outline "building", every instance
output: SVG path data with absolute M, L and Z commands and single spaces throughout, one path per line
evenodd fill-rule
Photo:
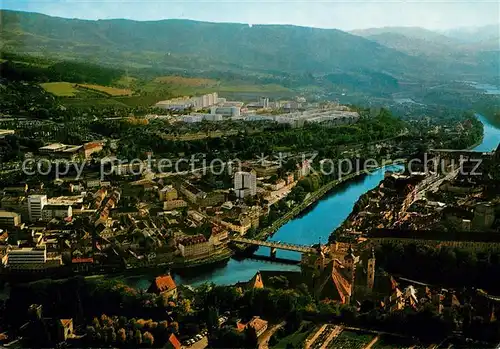
M 83 145 L 83 152 L 85 159 L 89 159 L 93 153 L 97 153 L 103 150 L 103 143 L 101 142 L 90 142 Z
M 257 181 L 256 172 L 252 170 L 251 172 L 246 172 L 240 171 L 235 173 L 234 180 L 234 190 L 238 198 L 243 198 L 247 196 L 252 196 L 256 195 L 257 187 L 256 183 Z
M 187 198 L 190 202 L 195 203 L 200 200 L 206 197 L 206 193 L 200 190 L 191 184 L 187 182 L 184 182 L 178 186 L 179 191 Z
M 283 179 L 279 179 L 275 181 L 277 182 L 271 184 L 271 190 L 276 191 L 281 189 L 285 187 L 286 183 Z
M 2 139 L 9 135 L 11 135 L 15 134 L 15 131 L 13 130 L 0 129 L 0 139 Z
M 208 255 L 212 250 L 212 246 L 202 234 L 191 236 L 181 239 L 178 243 L 178 247 L 180 251 L 182 256 L 186 258 L 194 258 Z
M 21 217 L 18 213 L 5 211 L 0 211 L 0 228 L 12 228 L 21 225 Z
M 46 222 L 52 220 L 53 218 L 57 218 L 62 219 L 71 218 L 73 214 L 73 210 L 71 205 L 61 204 L 48 204 L 43 207 L 41 219 Z
M 261 97 L 260 100 L 260 104 L 262 107 L 263 108 L 268 108 L 269 106 L 269 98 L 265 97 Z
M 160 201 L 167 201 L 174 200 L 178 198 L 178 194 L 176 189 L 171 186 L 166 186 L 160 190 L 159 191 L 159 197 Z
M 170 274 L 159 276 L 158 275 L 152 283 L 147 292 L 157 294 L 162 296 L 167 299 L 177 299 L 177 287 L 175 282 Z
M 166 210 L 171 210 L 184 207 L 187 207 L 188 205 L 186 201 L 181 199 L 176 199 L 174 200 L 169 200 L 164 202 L 163 209 Z
M 206 207 L 215 206 L 221 204 L 226 201 L 226 193 L 225 193 L 221 191 L 212 191 L 214 192 L 209 192 L 205 197 L 199 200 L 198 199 L 198 204 L 202 207 Z
M 29 219 L 32 223 L 33 222 L 40 220 L 42 217 L 42 211 L 45 205 L 47 205 L 47 196 L 45 195 L 31 195 L 29 196 L 28 197 L 28 209 Z
M 212 106 L 218 103 L 218 96 L 217 91 L 213 93 L 207 94 L 200 96 L 190 97 L 192 98 L 185 97 L 168 100 L 158 102 L 155 106 L 159 108 L 171 110 L 177 110 L 182 111 L 190 108 L 199 109 L 207 108 Z
M 71 160 L 75 160 L 78 155 L 83 147 L 83 146 L 70 145 L 66 145 L 61 143 L 55 143 L 42 147 L 38 149 L 41 155 L 46 155 L 50 157 L 59 158 L 65 158 Z
M 187 115 L 182 118 L 182 121 L 186 123 L 197 123 L 203 121 L 203 115 L 197 114 L 193 114 L 195 115 Z
M 241 322 L 237 322 L 237 330 L 241 332 L 249 328 L 255 331 L 257 337 L 259 337 L 267 330 L 268 326 L 268 321 L 266 321 L 262 319 L 258 316 L 254 316 L 249 322 L 245 324 Z
M 241 114 L 241 107 L 235 106 L 224 106 L 222 107 L 212 107 L 211 110 L 211 114 L 214 115 L 221 115 L 231 117 L 239 117 Z
M 32 248 L 30 247 L 18 248 L 14 248 L 9 251 L 6 256 L 7 260 L 6 266 L 10 268 L 22 269 L 26 267 L 31 267 L 37 265 L 44 265 L 47 260 L 47 252 L 45 246 Z
M 58 325 L 58 337 L 61 341 L 65 341 L 73 336 L 74 334 L 73 319 L 71 318 L 69 319 L 60 319 Z
M 209 243 L 210 242 L 214 249 L 219 249 L 225 247 L 229 241 L 229 235 L 227 231 L 217 226 L 213 226 L 211 235 L 209 239 Z
M 174 334 L 172 333 L 169 337 L 167 342 L 165 346 L 166 349 L 181 349 L 182 347 L 181 343 L 180 342 Z
M 0 209 L 7 211 L 15 212 L 20 214 L 23 221 L 28 221 L 29 219 L 27 199 L 25 196 L 17 196 L 13 197 L 5 196 L 0 199 Z

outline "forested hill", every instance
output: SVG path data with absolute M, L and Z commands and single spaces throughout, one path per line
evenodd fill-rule
M 140 22 L 129 20 L 103 20 L 93 21 L 52 17 L 41 14 L 1 10 L 3 51 L 7 51 L 90 61 L 102 64 L 117 64 L 137 68 L 199 69 L 207 71 L 223 70 L 240 71 L 255 71 L 276 74 L 283 72 L 294 74 L 334 74 L 355 72 L 361 76 L 368 76 L 374 73 L 381 73 L 397 78 L 433 78 L 437 76 L 454 76 L 462 73 L 473 74 L 483 70 L 477 66 L 443 61 L 427 61 L 420 57 L 415 57 L 361 37 L 337 30 L 278 25 L 255 25 L 201 22 L 185 20 L 169 20 Z

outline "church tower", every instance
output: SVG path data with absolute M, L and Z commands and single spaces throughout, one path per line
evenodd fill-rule
M 349 246 L 347 253 L 344 257 L 344 265 L 346 272 L 350 279 L 349 281 L 353 284 L 354 282 L 355 270 L 356 256 L 354 255 L 354 251 L 352 247 L 353 246 Z
M 376 262 L 374 250 L 372 247 L 371 255 L 369 259 L 368 258 L 367 271 L 367 286 L 370 293 L 373 289 L 374 285 L 375 273 L 375 260 Z

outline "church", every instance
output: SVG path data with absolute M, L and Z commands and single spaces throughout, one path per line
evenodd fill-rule
M 326 299 L 338 302 L 342 304 L 350 304 L 356 301 L 360 301 L 368 299 L 379 299 L 383 298 L 392 292 L 397 286 L 395 280 L 387 274 L 376 271 L 376 259 L 373 249 L 365 251 L 364 259 L 356 253 L 350 244 L 346 252 L 340 252 L 338 243 L 334 243 L 328 246 L 319 245 L 316 254 L 303 255 L 302 263 L 301 265 L 303 277 L 308 280 L 311 288 L 314 292 L 315 297 L 322 300 Z

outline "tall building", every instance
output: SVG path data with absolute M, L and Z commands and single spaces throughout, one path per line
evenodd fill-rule
M 238 198 L 243 198 L 247 196 L 252 196 L 256 195 L 256 174 L 253 170 L 250 172 L 245 172 L 241 171 L 235 173 L 234 180 L 234 189 L 236 194 Z
M 47 205 L 47 196 L 45 195 L 30 195 L 28 198 L 28 208 L 29 220 L 33 222 L 36 221 L 40 220 L 42 216 L 42 211 L 45 205 Z
M 264 108 L 268 108 L 269 106 L 269 98 L 265 97 L 261 97 L 260 100 L 260 105 Z

